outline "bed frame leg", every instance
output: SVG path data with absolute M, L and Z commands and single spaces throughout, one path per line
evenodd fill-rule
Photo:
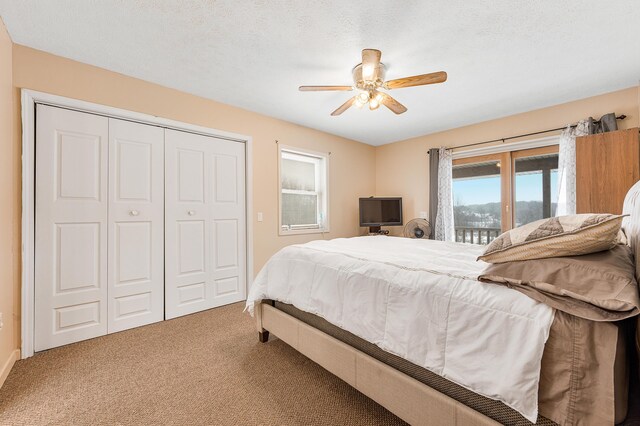
M 258 338 L 259 342 L 264 343 L 268 342 L 269 336 L 269 332 L 262 327 L 262 302 L 258 302 L 254 304 L 254 312 L 256 320 L 256 326 L 258 334 Z

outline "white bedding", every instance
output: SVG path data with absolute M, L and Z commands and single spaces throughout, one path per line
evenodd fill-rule
M 536 421 L 538 409 L 538 387 L 542 355 L 554 314 L 551 308 L 509 288 L 475 281 L 486 264 L 475 260 L 482 250 L 481 246 L 436 241 L 377 236 L 315 241 L 306 244 L 288 246 L 273 256 L 259 273 L 252 286 L 247 302 L 248 309 L 252 312 L 254 302 L 270 299 L 292 304 L 300 309 L 317 315 L 391 353 L 395 354 L 484 396 L 502 401 L 532 422 Z

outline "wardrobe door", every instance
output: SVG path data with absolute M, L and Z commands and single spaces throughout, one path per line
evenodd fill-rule
M 246 297 L 245 292 L 246 249 L 245 222 L 244 144 L 179 131 L 165 130 L 165 171 L 166 175 L 165 198 L 165 317 L 171 318 L 242 300 Z
M 36 129 L 35 232 L 35 350 L 38 351 L 106 334 L 107 330 L 107 204 L 108 118 L 48 106 L 38 105 Z
M 108 267 L 108 333 L 114 332 L 163 320 L 164 316 L 164 134 L 163 128 L 109 118 L 109 211 L 108 240 L 109 244 Z
M 211 271 L 212 277 L 211 296 L 214 306 L 218 306 L 246 299 L 246 218 L 245 195 L 245 147 L 244 143 L 209 138 L 216 142 L 211 144 L 212 153 L 209 157 L 212 178 L 211 191 L 211 204 L 209 216 L 211 223 Z
M 585 136 L 576 138 L 576 213 L 604 213 L 621 214 L 624 199 L 628 191 L 640 178 L 640 142 L 637 128 L 628 129 Z
M 205 197 L 210 191 L 210 171 L 207 165 L 208 146 L 204 137 L 165 129 L 165 171 L 166 177 L 165 196 L 165 317 L 169 319 L 208 308 L 207 291 L 210 281 L 210 271 L 206 261 L 210 255 L 208 208 L 209 200 Z

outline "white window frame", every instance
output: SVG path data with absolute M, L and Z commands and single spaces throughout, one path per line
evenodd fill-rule
M 278 144 L 278 232 L 279 236 L 305 234 L 324 233 L 329 232 L 329 153 L 318 152 L 286 145 Z M 290 229 L 283 229 L 282 218 L 282 197 L 283 191 L 296 194 L 319 194 L 317 216 L 319 219 L 317 224 L 303 225 L 294 226 Z M 286 155 L 287 153 L 308 158 L 310 163 L 317 164 L 316 171 L 316 191 L 287 190 L 282 188 L 282 166 L 283 154 Z

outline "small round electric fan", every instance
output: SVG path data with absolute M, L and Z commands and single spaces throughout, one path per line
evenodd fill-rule
M 409 221 L 404 227 L 403 231 L 404 237 L 411 238 L 429 238 L 432 229 L 430 223 L 426 219 L 422 218 L 416 218 Z

